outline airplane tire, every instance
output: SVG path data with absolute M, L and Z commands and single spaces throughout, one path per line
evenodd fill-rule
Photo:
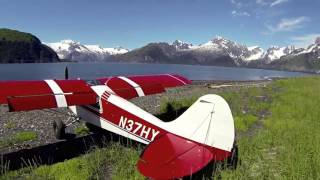
M 53 126 L 54 134 L 57 139 L 63 139 L 65 135 L 65 125 L 61 120 L 57 119 L 56 118 L 53 122 Z

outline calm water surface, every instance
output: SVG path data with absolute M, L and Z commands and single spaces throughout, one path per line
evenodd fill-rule
M 93 79 L 99 77 L 125 75 L 154 74 L 174 73 L 183 75 L 192 80 L 260 80 L 272 77 L 286 77 L 303 76 L 308 75 L 304 73 L 280 71 L 258 69 L 242 68 L 219 67 L 215 66 L 182 65 L 154 64 L 135 64 L 97 63 L 93 64 L 85 63 L 43 63 L 38 64 L 0 64 L 0 80 L 29 80 L 52 79 L 63 79 L 65 67 L 68 66 L 69 72 L 69 78 Z

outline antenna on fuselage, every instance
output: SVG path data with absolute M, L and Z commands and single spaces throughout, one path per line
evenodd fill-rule
M 65 69 L 65 79 L 68 80 L 69 78 L 68 66 L 66 66 Z

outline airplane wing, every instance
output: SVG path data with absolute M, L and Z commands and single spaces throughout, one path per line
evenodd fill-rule
M 95 104 L 97 101 L 97 95 L 84 80 L 43 80 L 41 81 L 8 81 L 0 82 L 0 104 L 9 104 L 9 111 L 25 111 L 29 110 L 50 108 L 65 107 L 76 105 L 84 105 Z
M 179 75 L 173 74 L 162 74 L 160 75 L 147 75 L 129 76 L 125 77 L 123 76 L 111 77 L 101 78 L 97 79 L 100 83 L 105 85 L 116 94 L 121 97 L 126 99 L 130 99 L 143 96 L 160 93 L 164 92 L 166 88 L 169 88 L 191 84 L 191 81 Z
M 84 105 L 95 104 L 97 101 L 98 95 L 94 87 L 98 85 L 102 86 L 104 91 L 115 94 L 126 99 L 160 93 L 164 92 L 166 87 L 167 88 L 186 85 L 191 83 L 191 81 L 181 76 L 177 75 L 166 74 L 164 75 L 128 76 L 109 77 L 97 79 L 94 84 L 93 84 L 83 80 L 50 80 L 28 81 L 4 81 L 0 82 L 0 104 L 9 104 L 9 111 L 24 111 L 38 109 L 52 108 L 65 107 L 77 105 Z

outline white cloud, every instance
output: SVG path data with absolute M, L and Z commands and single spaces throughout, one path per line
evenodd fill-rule
M 286 2 L 290 1 L 288 0 L 276 0 L 270 4 L 270 7 L 272 7 L 280 4 Z
M 281 19 L 281 21 L 275 26 L 273 26 L 267 25 L 267 28 L 272 32 L 290 31 L 293 31 L 302 27 L 304 23 L 310 20 L 308 17 L 302 16 L 301 17 L 291 18 L 286 19 L 288 18 Z
M 287 2 L 289 2 L 289 0 L 256 0 L 256 4 L 264 6 L 266 6 L 266 5 L 271 7 Z
M 248 12 L 244 11 L 237 11 L 235 10 L 230 13 L 234 16 L 248 16 L 249 18 L 250 14 Z
M 241 8 L 243 5 L 241 1 L 237 0 L 230 0 L 230 2 L 239 8 Z
M 256 0 L 256 3 L 259 5 L 268 5 L 268 3 L 264 0 Z
M 315 39 L 318 37 L 320 37 L 320 33 L 316 33 L 312 34 L 308 34 L 301 36 L 295 36 L 290 38 L 292 45 L 293 43 L 296 47 L 300 48 L 304 47 L 304 48 L 308 46 L 313 43 L 314 43 Z

